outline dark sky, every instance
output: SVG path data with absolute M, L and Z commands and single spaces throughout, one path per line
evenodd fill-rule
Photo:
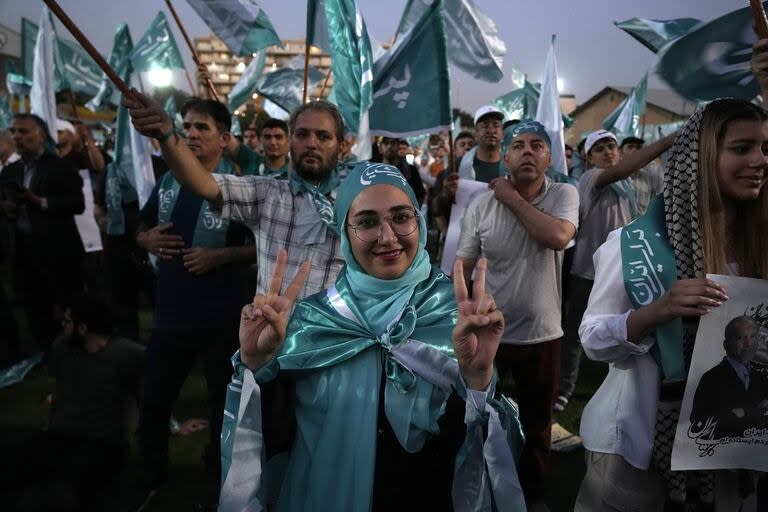
M 559 73 L 565 84 L 564 92 L 574 94 L 579 104 L 607 85 L 632 87 L 655 62 L 655 55 L 613 25 L 613 21 L 636 17 L 659 19 L 690 17 L 708 20 L 746 5 L 743 0 L 474 0 L 495 21 L 507 48 L 505 72 L 513 62 L 530 76 L 531 81 L 541 81 L 550 36 L 555 32 L 558 36 L 557 56 Z M 100 51 L 107 56 L 111 49 L 113 33 L 118 23 L 124 21 L 129 24 L 134 41 L 139 39 L 159 9 L 167 10 L 163 0 L 58 0 L 60 4 Z M 470 111 L 510 90 L 509 79 L 505 76 L 499 83 L 491 84 L 476 80 L 454 69 L 452 73 L 452 100 L 455 105 Z M 305 29 L 306 0 L 264 0 L 259 2 L 270 18 L 279 36 L 284 39 L 302 39 Z M 394 36 L 406 0 L 358 0 L 371 35 L 382 42 Z M 27 17 L 38 23 L 43 2 L 39 0 L 0 0 L 0 23 L 19 30 L 21 16 Z M 174 4 L 191 37 L 208 34 L 209 30 L 185 0 L 174 0 Z M 175 29 L 175 36 L 189 69 L 193 70 L 191 57 L 179 32 Z M 665 87 L 660 81 L 652 76 L 648 87 Z M 57 31 L 66 34 L 66 29 L 57 22 Z M 166 13 L 173 26 L 170 14 Z

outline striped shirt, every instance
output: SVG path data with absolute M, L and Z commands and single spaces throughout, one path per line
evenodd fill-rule
M 283 290 L 287 287 L 304 261 L 311 261 L 311 268 L 307 282 L 298 297 L 303 298 L 323 290 L 334 284 L 336 278 L 344 263 L 339 244 L 339 238 L 331 230 L 327 230 L 324 241 L 317 243 L 308 243 L 299 237 L 297 226 L 299 208 L 304 202 L 301 194 L 293 194 L 287 181 L 258 176 L 215 175 L 222 197 L 221 217 L 241 223 L 249 227 L 255 235 L 258 267 L 256 293 L 266 294 L 279 250 L 284 247 L 288 254 L 283 285 Z

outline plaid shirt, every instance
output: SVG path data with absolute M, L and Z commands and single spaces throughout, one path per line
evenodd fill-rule
M 303 298 L 332 286 L 344 263 L 339 244 L 339 237 L 328 229 L 324 243 L 307 244 L 297 236 L 296 223 L 301 194 L 293 195 L 288 182 L 260 176 L 214 175 L 222 196 L 221 217 L 242 223 L 249 227 L 255 234 L 258 266 L 256 293 L 266 294 L 280 248 L 286 248 L 288 254 L 283 285 L 283 290 L 287 287 L 304 261 L 311 261 L 311 268 L 308 279 L 299 296 Z

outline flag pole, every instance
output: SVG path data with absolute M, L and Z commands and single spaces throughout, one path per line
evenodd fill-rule
M 187 33 L 172 4 L 171 0 L 165 0 L 166 4 L 176 23 L 189 49 L 192 54 L 193 60 L 198 67 L 203 65 L 196 50 L 195 49 Z M 219 102 L 221 101 L 209 76 L 206 79 L 206 84 L 211 94 L 211 96 L 215 101 Z M 188 81 L 192 90 L 193 95 L 196 93 L 190 76 L 185 66 L 184 70 Z
M 456 174 L 456 169 L 454 153 L 453 129 L 452 127 L 451 127 L 448 132 L 449 136 L 449 156 L 450 160 L 449 165 L 450 174 Z
M 68 94 L 73 114 L 74 118 L 78 121 L 81 121 L 79 115 L 77 111 L 76 99 L 74 93 L 71 88 L 68 90 Z
M 768 38 L 768 21 L 766 18 L 766 14 L 761 0 L 750 0 L 750 6 L 751 6 L 755 23 L 755 30 L 758 36 L 762 39 Z
M 327 73 L 321 89 L 320 95 L 320 99 L 324 99 L 323 98 L 330 76 L 332 71 L 332 67 L 329 67 L 329 69 Z
M 137 100 L 126 83 L 122 80 L 75 24 L 61 8 L 55 0 L 43 0 L 43 1 L 75 38 L 78 42 L 94 60 L 97 64 L 119 90 L 126 96 L 132 99 Z
M 303 86 L 303 93 L 302 104 L 307 103 L 308 89 L 307 91 L 308 85 L 309 59 L 310 53 L 310 45 L 308 37 L 305 41 L 305 61 L 304 65 Z

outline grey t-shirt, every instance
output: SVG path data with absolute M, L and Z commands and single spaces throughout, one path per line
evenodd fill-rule
M 579 210 L 580 228 L 577 237 L 571 274 L 585 279 L 594 280 L 594 273 L 593 254 L 605 241 L 610 232 L 627 224 L 632 220 L 629 201 L 620 197 L 607 185 L 598 190 L 594 185 L 597 174 L 603 169 L 594 168 L 585 172 L 580 179 L 578 189 L 580 204 Z
M 55 342 L 51 353 L 49 365 L 51 375 L 56 379 L 53 407 L 49 423 L 49 431 L 81 434 L 86 437 L 120 443 L 128 441 L 124 430 L 126 405 L 130 399 L 137 396 L 140 386 L 144 363 L 144 347 L 124 338 L 113 337 L 101 351 L 90 353 L 79 347 L 73 346 L 62 338 Z
M 488 260 L 486 279 L 486 289 L 494 298 L 505 319 L 505 330 L 501 342 L 518 345 L 531 344 L 557 339 L 563 335 L 561 324 L 561 277 L 563 252 L 546 248 L 531 236 L 512 211 L 494 198 L 493 192 L 489 191 L 478 196 L 470 203 L 463 218 L 457 256 L 470 259 L 476 259 L 484 255 Z M 578 228 L 579 197 L 576 188 L 569 184 L 554 183 L 547 178 L 543 192 L 532 201 L 532 205 L 551 216 L 568 221 Z
M 505 174 L 506 170 L 505 171 L 503 160 L 500 160 L 496 162 L 488 162 L 481 160 L 476 155 L 473 161 L 473 167 L 475 171 L 475 180 L 488 183 L 494 179 Z
M 652 161 L 632 176 L 632 180 L 636 193 L 638 215 L 644 214 L 652 198 L 663 191 L 664 169 L 657 161 Z

